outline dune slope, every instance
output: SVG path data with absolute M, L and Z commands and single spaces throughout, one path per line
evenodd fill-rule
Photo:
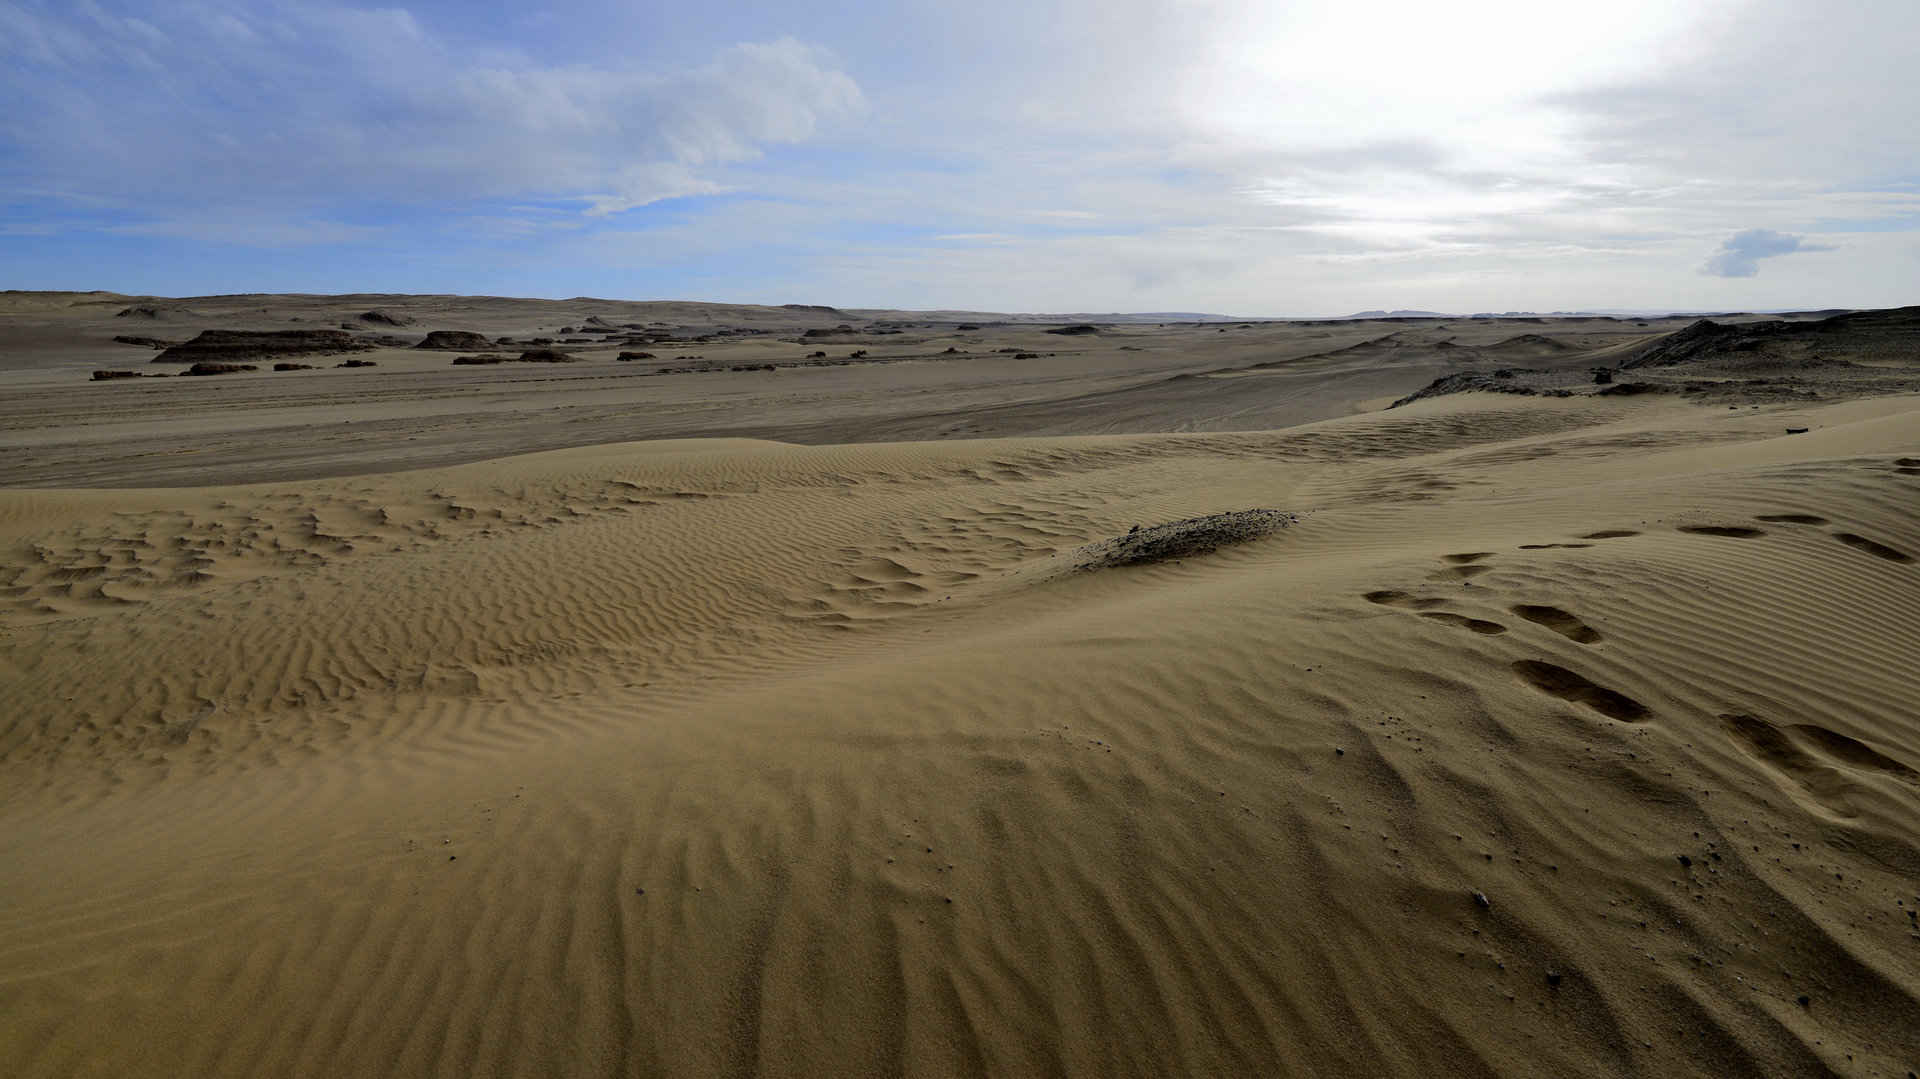
M 0 492 L 0 1055 L 13 1075 L 1903 1074 L 1920 1055 L 1920 517 L 1920 397 L 1787 409 L 1714 411 L 1667 400 L 1463 396 L 1278 431 L 802 447 L 744 440 L 624 444 L 387 475 L 215 489 Z M 1085 570 L 1075 552 L 1133 528 L 1259 506 L 1299 514 L 1287 528 L 1194 558 Z

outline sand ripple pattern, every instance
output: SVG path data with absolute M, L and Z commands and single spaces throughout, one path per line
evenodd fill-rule
M 34 493 L 0 499 L 0 642 L 0 1058 L 15 1075 L 304 1075 L 1903 1074 L 1920 1055 L 1920 673 L 1920 567 L 1881 552 L 1920 553 L 1912 461 L 1920 413 L 1844 404 L 1783 451 L 1755 421 L 1647 402 L 1624 414 L 1572 403 L 1451 400 L 1278 433 L 804 448 L 742 442 L 636 444 L 301 486 L 152 493 Z M 1080 575 L 1056 571 L 1068 552 L 1133 528 L 1258 504 L 1301 513 L 1283 533 L 1200 557 Z

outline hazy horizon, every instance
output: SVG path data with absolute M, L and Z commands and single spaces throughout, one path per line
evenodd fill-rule
M 887 7 L 777 3 L 645 9 L 599 0 L 525 11 L 497 0 L 365 6 L 316 0 L 212 0 L 186 7 L 147 0 L 1 0 L 0 287 L 184 295 L 265 292 L 624 296 L 924 310 L 1215 313 L 1247 317 L 1332 317 L 1368 309 L 1718 311 L 1900 306 L 1920 268 L 1920 91 L 1898 74 L 1920 44 L 1920 10 L 1907 3 L 1716 0 L 1678 7 L 1646 0 L 1547 11 L 1508 0 L 1451 5 L 1218 2 Z

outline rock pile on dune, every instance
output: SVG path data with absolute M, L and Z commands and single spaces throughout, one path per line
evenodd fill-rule
M 1294 514 L 1271 509 L 1253 509 L 1220 513 L 1144 528 L 1137 526 L 1126 535 L 1084 546 L 1075 554 L 1075 569 L 1092 570 L 1153 563 L 1207 554 L 1224 547 L 1249 542 L 1295 524 L 1299 518 Z

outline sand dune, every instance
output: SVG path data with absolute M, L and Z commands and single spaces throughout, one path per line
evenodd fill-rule
M 1466 394 L 1278 430 L 802 446 L 750 439 L 657 441 L 568 449 L 426 470 L 217 487 L 0 492 L 0 1051 L 11 1075 L 1198 1074 L 1902 1075 L 1920 1059 L 1920 673 L 1920 396 L 1730 411 L 1664 398 L 1522 398 Z M 1252 506 L 1300 515 L 1266 536 L 1176 561 L 1077 571 L 1076 551 L 1132 530 Z

